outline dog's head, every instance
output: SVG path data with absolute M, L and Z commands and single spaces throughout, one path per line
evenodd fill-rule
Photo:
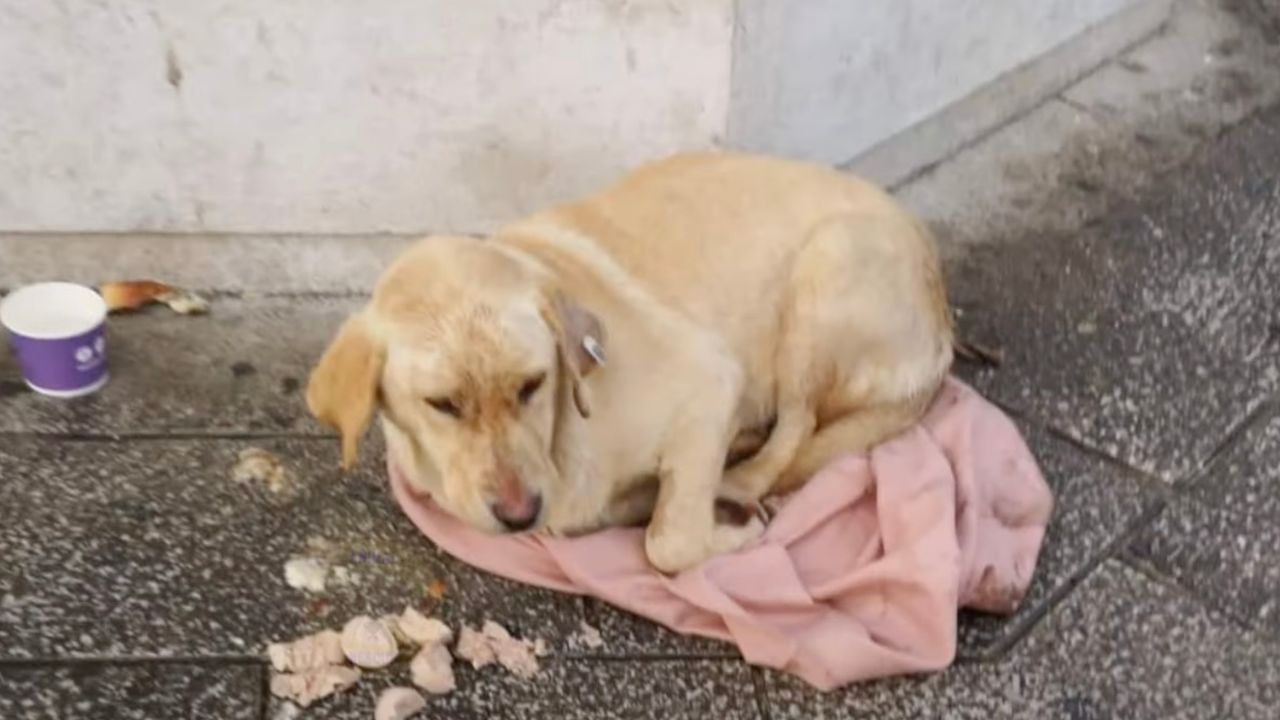
M 350 467 L 377 406 L 407 440 L 419 459 L 438 470 L 429 481 L 434 499 L 447 511 L 479 528 L 494 531 L 518 531 L 537 527 L 561 486 L 552 453 L 558 426 L 568 412 L 587 417 L 591 411 L 583 378 L 601 359 L 602 329 L 594 316 L 561 294 L 548 271 L 531 258 L 495 243 L 467 238 L 436 237 L 422 241 L 393 264 L 382 277 L 368 306 L 345 323 L 311 375 L 306 399 L 312 414 L 341 433 L 343 467 Z

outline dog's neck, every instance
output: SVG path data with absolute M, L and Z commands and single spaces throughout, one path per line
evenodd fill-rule
M 625 336 L 608 331 L 607 323 L 622 321 L 632 326 L 636 324 L 623 316 L 638 303 L 627 301 L 626 294 L 634 291 L 634 282 L 609 256 L 586 239 L 559 227 L 541 225 L 536 219 L 501 231 L 494 239 L 530 259 L 552 276 L 558 286 L 576 302 L 604 318 L 610 340 L 609 355 L 625 354 L 625 347 L 612 345 L 615 341 L 625 345 Z M 558 405 L 551 454 L 557 468 L 561 487 L 557 488 L 557 499 L 549 511 L 548 524 L 551 531 L 565 534 L 595 529 L 605 522 L 618 470 L 607 448 L 601 448 L 592 431 L 592 419 L 582 416 L 575 407 L 569 384 L 562 371 L 557 389 Z M 582 379 L 587 393 L 593 400 L 593 415 L 607 415 L 617 409 L 608 407 L 605 376 L 611 372 L 610 364 L 605 362 Z
M 499 232 L 493 239 L 529 258 L 547 271 L 564 294 L 599 317 L 607 337 L 608 361 L 583 378 L 592 406 L 591 418 L 583 418 L 571 405 L 560 404 L 553 457 L 561 474 L 561 496 L 548 519 L 554 530 L 565 532 L 596 528 L 608 522 L 613 493 L 625 490 L 635 478 L 650 476 L 658 471 L 657 441 L 666 426 L 659 421 L 634 433 L 619 430 L 631 426 L 630 415 L 635 410 L 629 384 L 617 379 L 647 374 L 647 369 L 634 367 L 632 358 L 653 356 L 653 350 L 684 334 L 670 329 L 688 321 L 669 309 L 581 228 L 552 214 L 518 223 Z
M 548 508 L 547 527 L 554 534 L 571 534 L 598 528 L 608 504 L 609 483 L 601 476 L 591 442 L 588 424 L 590 420 L 581 416 L 577 411 L 572 397 L 572 391 L 567 382 L 561 382 L 557 389 L 557 410 L 551 446 L 552 459 L 556 467 L 558 486 L 555 490 L 555 501 Z

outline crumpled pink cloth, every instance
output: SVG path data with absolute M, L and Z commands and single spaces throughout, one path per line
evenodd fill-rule
M 1018 430 L 1002 412 L 961 382 L 949 379 L 920 424 L 863 455 L 849 455 L 833 461 L 783 503 L 759 542 L 670 578 L 654 571 L 645 559 L 642 528 L 614 528 L 575 538 L 489 535 L 466 526 L 415 494 L 392 466 L 392 488 L 405 513 L 438 546 L 463 561 L 493 573 L 554 590 L 593 596 L 681 632 L 735 642 L 747 661 L 793 673 L 820 689 L 831 689 L 854 681 L 945 668 L 955 657 L 958 607 L 1005 613 L 1015 610 L 1031 580 L 1053 503 L 1051 493 Z

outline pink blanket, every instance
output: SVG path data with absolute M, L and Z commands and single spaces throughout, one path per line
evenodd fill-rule
M 735 642 L 748 662 L 792 672 L 822 690 L 881 676 L 942 669 L 955 658 L 957 607 L 1004 613 L 1014 610 L 1029 585 L 1052 506 L 1052 496 L 1018 430 L 1003 413 L 959 381 L 950 380 L 920 425 L 874 449 L 870 454 L 838 458 L 782 503 L 760 542 L 671 578 L 654 571 L 645 560 L 642 529 L 611 529 L 576 538 L 489 535 L 465 526 L 415 494 L 392 466 L 392 490 L 405 512 L 432 541 L 457 558 L 493 573 L 554 590 L 591 595 L 678 631 Z

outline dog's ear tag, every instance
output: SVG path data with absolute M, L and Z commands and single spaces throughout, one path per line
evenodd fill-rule
M 597 338 L 589 334 L 583 336 L 582 343 L 582 349 L 594 360 L 597 365 L 604 365 L 606 358 L 603 346 Z

